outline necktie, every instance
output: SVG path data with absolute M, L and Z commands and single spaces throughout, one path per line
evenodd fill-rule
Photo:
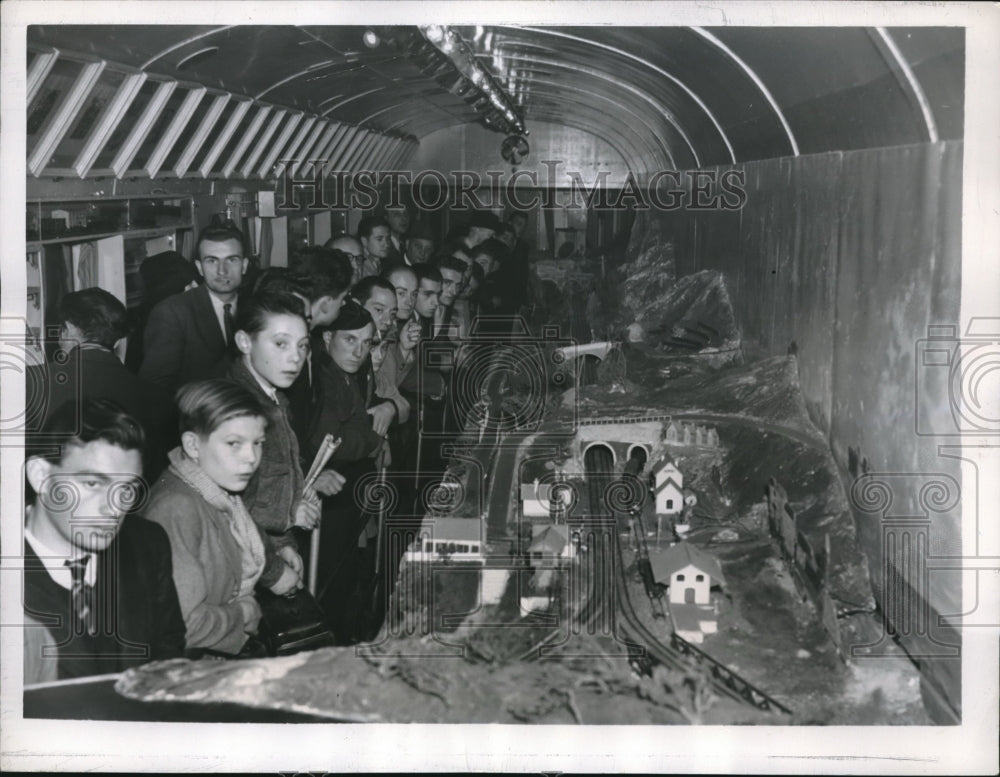
M 71 593 L 74 623 L 74 631 L 79 632 L 85 631 L 92 636 L 96 633 L 95 615 L 93 609 L 93 588 L 85 583 L 85 575 L 90 556 L 83 556 L 76 559 L 66 561 L 66 566 L 69 567 L 72 579 Z
M 232 346 L 234 339 L 234 323 L 232 313 L 232 303 L 225 303 L 223 307 L 224 317 L 225 336 L 227 347 Z

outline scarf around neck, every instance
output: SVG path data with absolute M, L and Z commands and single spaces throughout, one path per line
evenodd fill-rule
M 181 448 L 177 447 L 169 453 L 170 471 L 193 489 L 212 506 L 225 516 L 230 531 L 241 552 L 241 584 L 238 596 L 250 596 L 263 571 L 265 562 L 265 549 L 258 530 L 239 495 L 228 493 L 212 480 L 199 465 L 184 455 Z

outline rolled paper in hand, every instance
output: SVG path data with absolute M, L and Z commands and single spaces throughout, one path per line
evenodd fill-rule
M 334 440 L 332 434 L 327 434 L 324 439 L 316 455 L 304 482 L 304 487 L 311 487 L 333 454 L 342 442 L 341 437 Z

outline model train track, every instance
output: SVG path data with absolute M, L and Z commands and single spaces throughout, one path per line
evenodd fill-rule
M 659 637 L 646 627 L 632 605 L 628 592 L 623 558 L 619 547 L 617 611 L 623 618 L 621 625 L 623 633 L 645 647 L 648 658 L 638 660 L 640 669 L 650 673 L 656 662 L 675 670 L 689 671 L 693 666 L 704 672 L 708 677 L 714 690 L 723 696 L 749 704 L 763 711 L 777 711 L 791 715 L 791 710 L 686 640 L 673 633 L 669 644 L 661 641 Z
M 649 675 L 657 663 L 675 671 L 688 672 L 694 669 L 703 673 L 713 689 L 722 696 L 751 705 L 763 711 L 775 711 L 792 714 L 788 708 L 707 654 L 674 633 L 669 643 L 665 643 L 645 625 L 633 606 L 629 595 L 624 558 L 617 531 L 613 536 L 615 578 L 613 608 L 614 622 L 617 632 L 623 637 L 643 649 L 633 660 L 639 670 Z M 587 472 L 589 479 L 597 484 L 608 482 L 614 470 L 609 453 L 595 448 L 587 453 Z M 612 512 L 603 501 L 603 491 L 598 502 L 597 487 L 590 486 L 591 512 Z M 608 603 L 606 596 L 594 603 L 606 607 Z

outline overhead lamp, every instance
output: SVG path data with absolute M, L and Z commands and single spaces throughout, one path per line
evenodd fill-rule
M 443 25 L 422 25 L 418 27 L 426 42 L 446 58 L 444 65 L 465 77 L 461 85 L 471 87 L 460 92 L 467 103 L 480 113 L 490 126 L 496 123 L 501 131 L 522 135 L 527 132 L 512 97 L 481 62 L 477 60 L 474 51 L 453 28 Z M 433 77 L 440 84 L 454 93 L 461 86 L 450 77 L 440 72 L 438 67 L 431 69 L 423 66 L 424 72 Z
M 376 48 L 381 44 L 381 39 L 375 31 L 371 29 L 367 29 L 363 35 L 363 41 L 366 46 L 370 48 Z

